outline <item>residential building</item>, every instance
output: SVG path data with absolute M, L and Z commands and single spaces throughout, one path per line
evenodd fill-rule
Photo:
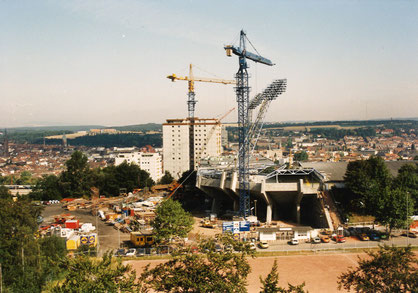
M 210 156 L 219 156 L 222 152 L 221 132 L 222 128 L 220 121 L 216 119 L 200 119 L 196 118 L 174 119 L 169 119 L 163 125 L 163 148 L 164 170 L 170 172 L 174 178 L 179 178 L 182 173 L 191 169 L 196 169 L 199 164 L 201 159 Z
M 125 153 L 120 153 L 116 155 L 115 160 L 115 166 L 119 165 L 125 161 L 129 164 L 134 163 L 138 165 L 141 169 L 148 172 L 153 180 L 156 182 L 163 176 L 162 163 L 162 158 L 160 154 L 155 152 L 151 153 L 152 152 L 123 152 Z

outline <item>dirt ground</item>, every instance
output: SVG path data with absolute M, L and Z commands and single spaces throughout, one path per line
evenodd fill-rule
M 337 279 L 340 274 L 347 271 L 350 266 L 357 267 L 357 256 L 364 257 L 366 254 L 350 254 L 332 254 L 310 255 L 285 256 L 263 257 L 248 259 L 251 266 L 251 272 L 248 278 L 248 293 L 259 292 L 261 284 L 259 280 L 261 275 L 264 279 L 271 269 L 275 258 L 278 262 L 278 268 L 281 286 L 287 286 L 287 282 L 296 285 L 305 282 L 305 289 L 312 293 L 347 292 L 343 290 L 338 292 L 337 285 Z M 150 263 L 152 268 L 164 260 L 132 260 L 125 262 L 132 265 L 139 275 L 145 266 Z

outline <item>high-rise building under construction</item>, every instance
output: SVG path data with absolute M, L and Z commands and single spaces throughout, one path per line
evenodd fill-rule
M 212 156 L 218 156 L 222 153 L 221 124 L 218 119 L 200 119 L 194 116 L 193 118 L 177 119 L 169 119 L 163 125 L 163 154 L 164 170 L 170 172 L 174 178 L 180 178 L 183 172 L 196 169 L 199 163 L 201 158 Z

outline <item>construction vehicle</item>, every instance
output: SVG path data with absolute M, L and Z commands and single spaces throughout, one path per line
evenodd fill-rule
M 195 100 L 194 83 L 195 82 L 207 82 L 211 83 L 232 84 L 236 84 L 236 80 L 229 80 L 214 78 L 210 78 L 194 77 L 193 72 L 193 66 L 194 65 L 190 64 L 189 69 L 189 76 L 182 77 L 175 74 L 173 74 L 166 77 L 171 80 L 173 82 L 177 80 L 181 80 L 188 81 L 188 99 L 187 103 L 188 107 L 188 115 L 189 119 L 194 117 L 195 106 L 197 101 Z

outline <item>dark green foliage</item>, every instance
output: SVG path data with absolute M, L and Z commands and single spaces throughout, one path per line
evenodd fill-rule
M 42 144 L 43 142 L 44 137 L 63 134 L 68 134 L 73 133 L 73 131 L 65 130 L 32 130 L 26 129 L 28 130 L 13 130 L 8 132 L 8 139 L 18 143 L 19 143 Z M 62 140 L 58 140 L 58 144 L 62 144 Z
M 11 199 L 12 197 L 12 195 L 10 193 L 8 188 L 2 185 L 0 185 L 0 199 Z
M 410 221 L 409 218 L 413 213 L 414 203 L 409 194 L 403 190 L 399 188 L 393 189 L 388 188 L 381 193 L 379 200 L 379 205 L 373 215 L 375 215 L 377 221 L 385 225 L 390 228 L 390 233 L 393 228 L 406 228 Z
M 165 171 L 165 173 L 161 179 L 160 179 L 158 183 L 161 184 L 168 184 L 172 183 L 174 179 L 170 173 L 169 171 Z
M 356 202 L 359 208 L 362 208 L 364 212 L 373 215 L 376 210 L 382 203 L 380 202 L 382 198 L 381 196 L 391 184 L 392 178 L 382 158 L 378 157 L 372 157 L 367 160 L 350 162 L 347 167 L 346 173 L 344 177 L 346 186 L 357 195 Z
M 399 169 L 398 176 L 394 180 L 394 187 L 403 189 L 404 191 L 409 193 L 412 199 L 415 203 L 414 211 L 418 211 L 418 164 L 414 163 L 410 163 L 412 164 L 407 164 L 403 166 Z
M 294 146 L 293 145 L 291 137 L 288 137 L 286 144 L 286 148 L 289 149 L 290 149 Z
M 87 161 L 87 157 L 78 150 L 72 154 L 71 159 L 66 162 L 66 170 L 61 173 L 60 176 L 51 175 L 45 176 L 38 180 L 30 195 L 32 199 L 41 200 L 60 199 L 63 197 L 79 197 L 84 196 L 89 197 L 91 193 L 91 188 L 95 187 L 99 188 L 100 193 L 109 196 L 118 196 L 121 188 L 126 188 L 129 193 L 138 188 L 150 187 L 155 184 L 148 172 L 140 169 L 138 165 L 134 164 L 128 164 L 125 162 L 117 166 L 109 166 L 102 169 L 97 169 L 93 170 L 89 168 Z
M 137 188 L 151 187 L 155 184 L 148 172 L 140 169 L 139 166 L 133 163 L 129 164 L 126 161 L 121 164 L 117 166 L 109 166 L 102 169 L 98 169 L 94 170 L 94 175 L 93 177 L 94 185 L 99 188 L 101 194 L 109 196 L 118 196 L 121 188 L 126 188 L 127 192 L 131 192 Z
M 156 292 L 197 292 L 202 293 L 223 292 L 227 293 L 232 292 L 242 293 L 247 292 L 246 285 L 246 279 L 251 270 L 246 257 L 253 255 L 248 246 L 238 242 L 234 241 L 230 235 L 222 235 L 219 240 L 209 239 L 203 240 L 199 246 L 200 253 L 193 253 L 185 247 L 176 252 L 170 260 L 157 266 L 151 270 L 149 265 L 141 276 L 143 286 Z M 218 243 L 223 247 L 230 246 L 231 250 L 215 251 L 215 244 Z
M 91 135 L 83 136 L 68 140 L 68 144 L 74 146 L 82 146 L 96 147 L 100 146 L 105 147 L 129 147 L 133 146 L 142 147 L 148 145 L 155 147 L 162 147 L 162 133 L 150 134 L 122 133 L 121 134 L 105 134 Z M 45 141 L 48 144 L 61 144 L 63 140 L 55 139 L 49 139 Z
M 61 173 L 60 178 L 60 183 L 61 187 L 64 197 L 73 196 L 81 197 L 82 196 L 90 196 L 92 184 L 92 173 L 88 165 L 88 159 L 83 153 L 79 151 L 75 151 L 71 156 L 71 157 L 66 163 L 66 170 Z
M 35 186 L 34 186 L 30 195 L 31 198 L 37 200 L 41 200 L 45 201 L 55 199 L 60 199 L 62 198 L 61 194 L 61 190 L 60 181 L 58 177 L 54 175 L 45 175 L 40 179 L 38 180 Z
M 120 260 L 112 261 L 112 255 L 110 251 L 104 255 L 102 259 L 95 259 L 82 255 L 72 259 L 67 259 L 62 265 L 67 273 L 64 281 L 52 288 L 51 292 L 57 293 L 61 292 L 65 293 L 94 292 L 112 292 L 116 293 L 129 292 L 140 292 L 140 285 L 135 281 L 136 277 L 136 272 L 128 265 L 123 265 Z
M 196 171 L 194 170 L 184 171 L 183 173 L 180 179 L 179 178 L 179 183 L 183 185 L 183 186 L 187 185 L 192 186 L 196 186 Z
M 34 235 L 38 228 L 36 220 L 41 212 L 41 208 L 34 205 L 25 197 L 19 197 L 16 203 L 0 186 L 0 262 L 2 265 L 2 280 L 4 288 L 13 292 L 40 292 L 43 285 L 49 280 L 56 278 L 60 272 L 56 262 L 65 257 L 66 252 L 64 240 L 54 237 L 49 237 L 37 240 Z
M 305 293 L 304 289 L 305 283 L 303 283 L 300 285 L 296 286 L 289 284 L 287 289 L 279 286 L 278 281 L 279 283 L 279 276 L 278 271 L 277 260 L 275 260 L 271 271 L 267 276 L 265 279 L 262 279 L 260 275 L 260 281 L 262 285 L 260 293 Z
M 300 151 L 302 152 L 298 152 L 294 154 L 294 160 L 297 161 L 307 161 L 308 159 L 308 154 L 304 151 Z
M 360 161 L 350 162 L 347 167 L 345 178 L 346 185 L 355 195 L 351 202 L 365 213 L 374 216 L 378 222 L 387 225 L 391 231 L 394 228 L 404 228 L 408 224 L 409 216 L 413 214 L 415 203 L 414 197 L 416 197 L 416 176 L 416 170 L 411 166 L 402 167 L 398 176 L 393 180 L 383 160 L 378 157 L 372 157 L 365 161 Z
M 310 131 L 311 134 L 316 135 L 330 139 L 338 140 L 343 138 L 346 136 L 350 136 L 371 137 L 376 136 L 376 132 L 375 129 L 371 128 L 364 128 L 348 129 L 326 128 L 312 128 Z
M 153 226 L 155 235 L 158 242 L 167 241 L 175 237 L 185 238 L 192 229 L 194 221 L 193 217 L 183 209 L 180 203 L 171 199 L 169 199 L 164 201 L 157 207 L 156 212 L 156 216 L 153 222 Z
M 43 284 L 49 281 L 59 278 L 61 271 L 59 264 L 67 257 L 66 243 L 64 238 L 59 237 L 55 236 L 45 237 L 38 240 L 38 244 L 39 246 L 42 264 L 43 271 L 42 272 Z
M 161 131 L 162 127 L 162 125 L 161 124 L 151 123 L 147 123 L 145 124 L 131 125 L 123 126 L 109 127 L 120 131 L 144 131 L 142 132 L 151 131 Z
M 387 293 L 394 292 L 417 292 L 418 286 L 418 262 L 416 256 L 412 251 L 411 247 L 390 247 L 385 245 L 376 252 L 371 251 L 367 252 L 369 257 L 365 259 L 359 259 L 359 266 L 355 268 L 350 269 L 339 277 L 338 286 L 339 289 L 352 290 L 362 293 L 375 292 L 383 292 Z

